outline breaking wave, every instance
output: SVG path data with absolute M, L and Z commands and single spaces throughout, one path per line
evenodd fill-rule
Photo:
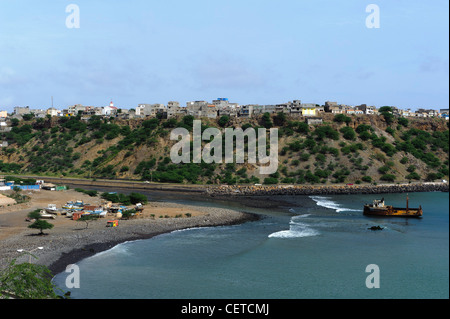
M 322 196 L 310 196 L 311 199 L 315 201 L 318 206 L 321 206 L 326 208 L 333 209 L 338 213 L 346 211 L 359 211 L 361 210 L 342 207 L 342 205 L 332 200 L 331 198 Z
M 317 230 L 313 229 L 311 226 L 304 222 L 299 222 L 304 218 L 310 216 L 310 214 L 306 214 L 302 215 L 291 217 L 290 226 L 290 230 L 284 230 L 273 233 L 268 236 L 270 238 L 296 238 L 316 236 L 320 234 Z

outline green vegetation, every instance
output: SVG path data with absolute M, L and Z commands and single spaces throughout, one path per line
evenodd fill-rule
M 77 221 L 78 222 L 85 222 L 86 224 L 86 230 L 88 227 L 90 222 L 98 220 L 99 216 L 95 214 L 84 214 L 86 215 L 82 215 Z
M 140 203 L 145 204 L 149 201 L 148 200 L 146 196 L 142 194 L 133 192 L 128 195 L 120 193 L 111 193 L 105 192 L 101 194 L 101 197 L 106 200 L 110 201 L 114 203 L 120 203 L 124 205 L 130 205 Z
M 35 220 L 32 224 L 28 226 L 28 228 L 35 229 L 39 229 L 40 231 L 39 235 L 44 235 L 44 234 L 43 230 L 47 229 L 51 229 L 55 226 L 54 225 L 46 221 L 41 219 L 42 217 L 40 214 L 40 209 L 36 209 L 28 214 L 28 217 Z
M 94 197 L 98 195 L 98 191 L 94 190 L 86 190 L 79 188 L 75 188 L 74 190 L 78 192 L 80 192 L 88 195 L 92 197 Z
M 448 147 L 449 143 L 448 124 L 446 129 L 441 125 L 418 126 L 415 119 L 396 118 L 390 106 L 379 108 L 383 124 L 382 128 L 343 114 L 332 115 L 322 124 L 309 126 L 305 121 L 290 117 L 284 113 L 272 114 L 266 113 L 255 119 L 240 123 L 242 129 L 278 127 L 280 140 L 278 175 L 265 176 L 258 173 L 257 166 L 223 163 L 186 163 L 174 164 L 170 159 L 170 149 L 174 142 L 168 139 L 172 128 L 182 127 L 192 132 L 194 117 L 190 115 L 167 119 L 160 117 L 131 121 L 123 121 L 95 116 L 86 121 L 77 116 L 66 118 L 35 118 L 28 115 L 24 121 L 11 120 L 11 132 L 2 133 L 1 139 L 8 141 L 9 146 L 0 150 L 0 171 L 5 174 L 12 174 L 114 179 L 126 178 L 161 183 L 195 184 L 318 183 L 364 182 L 420 180 L 434 180 L 448 177 Z M 202 131 L 209 127 L 237 127 L 237 123 L 225 114 L 216 120 L 202 119 Z M 126 195 L 115 195 L 114 202 L 132 203 Z M 97 196 L 97 192 L 75 189 L 91 196 Z M 421 167 L 415 171 L 406 170 L 412 165 Z M 387 166 L 386 162 L 393 162 L 395 167 Z M 248 152 L 247 139 L 244 148 Z M 14 180 L 9 175 L 6 180 Z M 210 141 L 203 141 L 203 146 Z
M 379 108 L 378 112 L 384 117 L 385 122 L 389 125 L 390 125 L 394 122 L 394 118 L 393 111 L 392 107 L 388 106 L 384 106 L 380 108 Z
M 351 122 L 351 118 L 343 114 L 337 114 L 336 116 L 335 114 L 334 120 L 335 122 L 342 123 L 347 123 L 347 124 Z
M 51 282 L 52 276 L 51 271 L 46 266 L 29 263 L 17 263 L 17 259 L 13 259 L 7 267 L 0 271 L 0 299 L 6 299 L 10 298 L 19 299 L 57 299 L 62 298 L 55 292 L 63 292 Z M 30 257 L 37 258 L 29 253 L 28 253 Z M 69 294 L 68 292 L 65 296 Z

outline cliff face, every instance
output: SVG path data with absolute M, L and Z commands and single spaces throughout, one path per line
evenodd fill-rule
M 170 149 L 176 142 L 170 140 L 170 132 L 177 127 L 192 128 L 192 118 L 187 117 L 168 120 L 151 119 L 129 120 L 109 120 L 97 119 L 86 122 L 78 119 L 50 119 L 22 122 L 9 133 L 2 133 L 3 139 L 9 141 L 9 146 L 0 150 L 0 170 L 5 176 L 9 173 L 34 175 L 87 177 L 94 178 L 141 179 L 164 182 L 229 184 L 242 183 L 332 184 L 337 183 L 358 183 L 419 181 L 448 179 L 448 122 L 442 119 L 408 119 L 407 123 L 400 123 L 396 117 L 389 125 L 382 115 L 349 116 L 345 121 L 336 121 L 335 115 L 326 113 L 321 115 L 324 124 L 304 126 L 304 117 L 287 117 L 281 121 L 275 116 L 271 116 L 272 126 L 279 128 L 278 152 L 278 171 L 270 176 L 259 174 L 259 164 L 213 164 L 175 165 L 170 159 Z M 251 119 L 231 118 L 225 127 L 239 127 L 250 125 L 255 128 L 268 124 L 260 117 Z M 202 126 L 222 128 L 216 119 L 202 119 Z

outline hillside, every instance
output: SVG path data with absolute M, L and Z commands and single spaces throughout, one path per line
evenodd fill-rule
M 170 159 L 170 148 L 177 142 L 169 140 L 172 128 L 181 127 L 192 130 L 193 116 L 186 116 L 170 120 L 155 118 L 129 120 L 105 119 L 95 116 L 84 122 L 80 117 L 33 119 L 26 121 L 12 121 L 12 132 L 1 133 L 3 139 L 10 144 L 0 150 L 0 171 L 3 175 L 20 174 L 47 176 L 67 176 L 93 178 L 130 179 L 177 183 L 202 183 L 227 184 L 264 183 L 268 184 L 285 183 L 313 184 L 390 182 L 448 180 L 449 172 L 448 152 L 449 140 L 448 122 L 439 118 L 414 119 L 396 118 L 387 110 L 380 115 L 346 116 L 326 113 L 322 115 L 323 124 L 307 126 L 303 118 L 290 118 L 282 114 L 249 119 L 223 117 L 219 119 L 202 119 L 202 129 L 209 127 L 223 128 L 228 127 L 279 127 L 279 170 L 270 176 L 259 174 L 258 164 L 173 164 Z

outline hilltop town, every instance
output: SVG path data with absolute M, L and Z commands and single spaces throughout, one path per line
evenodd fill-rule
M 132 119 L 158 116 L 165 119 L 169 119 L 178 116 L 192 115 L 196 118 L 209 118 L 214 119 L 225 115 L 230 117 L 249 118 L 258 116 L 265 113 L 274 114 L 281 112 L 294 117 L 307 117 L 312 122 L 319 120 L 313 118 L 320 117 L 324 113 L 354 115 L 375 115 L 379 113 L 377 107 L 364 104 L 353 106 L 327 101 L 322 105 L 311 103 L 304 103 L 300 100 L 295 100 L 279 104 L 261 105 L 255 104 L 241 105 L 237 103 L 231 103 L 228 98 L 218 98 L 212 102 L 204 101 L 189 101 L 183 108 L 178 101 L 170 101 L 166 104 L 138 104 L 136 108 L 117 108 L 112 101 L 106 106 L 84 106 L 80 104 L 71 105 L 61 110 L 53 107 L 46 109 L 32 109 L 28 106 L 23 107 L 19 106 L 14 108 L 14 112 L 0 111 L 0 117 L 3 128 L 8 125 L 4 120 L 15 118 L 19 120 L 26 119 L 32 116 L 36 118 L 55 117 L 65 117 L 81 115 L 81 119 L 88 119 L 92 116 L 111 117 L 122 119 Z M 442 109 L 438 110 L 421 108 L 415 111 L 401 109 L 391 105 L 393 116 L 420 118 L 436 117 L 449 118 L 449 109 Z

